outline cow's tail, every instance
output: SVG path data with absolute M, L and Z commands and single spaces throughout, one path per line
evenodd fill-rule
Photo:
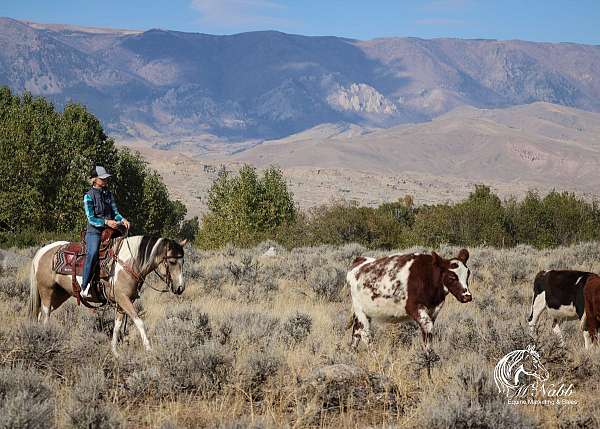
M 34 257 L 31 263 L 30 270 L 30 295 L 29 299 L 30 309 L 30 319 L 37 320 L 41 305 L 41 300 L 37 285 L 36 270 L 36 266 L 38 262 L 38 258 Z

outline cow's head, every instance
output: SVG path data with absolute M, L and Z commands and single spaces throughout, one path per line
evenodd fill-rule
M 469 257 L 469 253 L 466 249 L 462 249 L 456 258 L 448 260 L 443 259 L 436 253 L 432 251 L 433 264 L 441 269 L 441 277 L 442 286 L 455 296 L 462 303 L 470 302 L 473 299 L 468 287 L 468 283 L 470 275 L 470 271 L 466 264 Z

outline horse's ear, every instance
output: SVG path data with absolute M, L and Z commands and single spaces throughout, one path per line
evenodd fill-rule
M 187 238 L 180 241 L 179 240 L 179 244 L 183 247 L 188 243 L 188 239 Z
M 434 266 L 441 266 L 442 264 L 442 258 L 434 251 L 433 250 L 431 254 L 432 256 L 432 262 Z
M 465 264 L 469 258 L 469 254 L 468 250 L 463 248 L 463 249 L 460 250 L 458 255 L 457 258 L 458 259 Z

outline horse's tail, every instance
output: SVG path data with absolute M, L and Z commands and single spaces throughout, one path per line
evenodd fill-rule
M 34 257 L 31 263 L 30 272 L 30 296 L 29 300 L 30 306 L 30 319 L 37 320 L 41 305 L 41 300 L 37 285 L 36 270 L 36 266 L 38 258 Z

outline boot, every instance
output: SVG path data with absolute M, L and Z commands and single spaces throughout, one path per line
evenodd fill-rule
M 88 284 L 85 289 L 80 292 L 80 296 L 83 298 L 84 298 L 88 299 L 92 297 L 91 290 L 91 283 L 88 283 Z

